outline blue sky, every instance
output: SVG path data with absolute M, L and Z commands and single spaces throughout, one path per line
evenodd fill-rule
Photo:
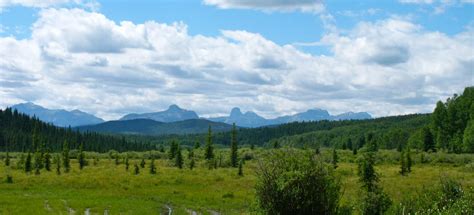
M 5 98 L 0 106 L 6 106 L 17 102 L 30 101 L 57 108 L 79 108 L 111 119 L 127 112 L 141 112 L 163 109 L 173 102 L 206 115 L 223 115 L 234 105 L 270 117 L 318 107 L 337 113 L 348 111 L 367 111 L 376 116 L 430 111 L 435 101 L 461 91 L 465 86 L 472 85 L 474 5 L 470 0 L 439 1 L 435 0 L 368 1 L 268 0 L 204 0 L 154 1 L 136 0 L 80 1 L 54 0 L 46 2 L 32 0 L 0 1 L 0 37 L 7 48 L 0 49 L 3 58 L 14 60 L 0 62 L 0 68 L 5 75 L 0 78 L 0 95 Z M 218 89 L 231 95 L 226 99 L 220 98 L 221 94 L 211 90 L 219 78 L 220 71 L 225 81 Z M 30 55 L 38 57 L 36 64 L 41 68 L 32 68 L 17 58 Z M 62 93 L 61 89 L 72 84 L 81 90 L 80 96 Z M 123 103 L 105 101 L 95 95 L 111 97 L 128 96 Z M 114 93 L 114 89 L 124 85 L 133 88 L 122 95 Z M 449 51 L 458 47 L 465 52 L 462 59 Z M 200 88 L 182 89 L 176 83 L 182 82 Z M 122 59 L 139 59 L 136 64 L 125 65 Z M 169 30 L 177 34 L 169 37 L 160 36 Z M 161 53 L 165 50 L 176 51 L 176 56 Z M 119 35 L 108 40 L 102 33 Z M 390 80 L 385 88 L 376 81 Z M 133 26 L 125 28 L 122 21 L 130 21 Z M 30 47 L 35 53 L 23 53 L 25 47 Z M 408 89 L 398 89 L 403 82 L 409 85 Z M 240 61 L 228 62 L 225 57 L 236 58 Z M 159 35 L 153 38 L 147 33 L 154 31 Z M 210 65 L 218 65 L 220 70 L 209 69 Z M 207 105 L 215 102 L 223 104 L 219 106 Z M 439 61 L 434 57 L 449 56 Z M 157 62 L 158 66 L 143 68 Z M 157 79 L 146 80 L 146 75 Z M 173 37 L 180 37 L 184 39 L 175 41 Z M 384 110 L 381 105 L 391 108 Z M 83 105 L 88 102 L 94 105 Z

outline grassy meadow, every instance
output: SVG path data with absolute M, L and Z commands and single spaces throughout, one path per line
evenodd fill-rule
M 218 169 L 212 169 L 200 158 L 193 170 L 189 170 L 187 158 L 183 169 L 178 169 L 165 156 L 155 161 L 157 173 L 153 175 L 149 170 L 150 159 L 146 159 L 146 166 L 140 169 L 138 176 L 134 172 L 134 164 L 139 164 L 142 157 L 148 158 L 149 154 L 137 153 L 131 155 L 129 168 L 127 171 L 122 159 L 119 165 L 106 154 L 87 153 L 88 165 L 81 171 L 76 159 L 71 160 L 71 172 L 57 175 L 54 163 L 50 172 L 43 169 L 38 176 L 32 172 L 28 174 L 16 167 L 18 159 L 12 158 L 11 165 L 7 167 L 1 161 L 0 168 L 1 177 L 0 188 L 0 214 L 144 214 L 168 213 L 168 206 L 174 214 L 191 214 L 195 212 L 203 214 L 256 214 L 254 185 L 257 179 L 255 173 L 259 160 L 259 154 L 264 153 L 264 149 L 240 149 L 240 155 L 247 159 L 243 167 L 244 176 L 238 176 L 236 168 L 231 168 L 220 162 Z M 425 187 L 435 186 L 444 177 L 448 176 L 460 182 L 466 190 L 474 188 L 474 155 L 462 155 L 438 153 L 426 154 L 414 153 L 412 172 L 407 176 L 399 175 L 400 167 L 397 160 L 398 151 L 381 151 L 376 169 L 380 176 L 382 186 L 396 205 L 408 195 L 414 195 Z M 343 195 L 341 204 L 356 209 L 361 191 L 357 173 L 356 155 L 347 150 L 339 150 L 340 160 L 336 173 L 343 182 Z M 330 150 L 322 150 L 323 159 L 330 158 Z M 6 175 L 13 176 L 13 183 L 6 183 Z M 221 149 L 218 154 L 227 155 L 229 150 Z M 97 157 L 100 160 L 96 163 L 92 159 Z M 18 154 L 12 154 L 13 157 L 18 157 Z M 223 156 L 225 162 L 227 157 Z

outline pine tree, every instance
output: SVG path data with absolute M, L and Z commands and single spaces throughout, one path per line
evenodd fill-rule
M 141 168 L 145 168 L 146 163 L 144 158 L 143 157 L 140 163 L 140 166 Z
M 194 149 L 199 149 L 200 147 L 200 143 L 197 139 L 194 145 Z
M 253 142 L 252 142 L 250 146 L 250 149 L 253 150 L 254 150 L 255 146 Z
M 407 169 L 408 173 L 411 173 L 411 170 L 412 162 L 410 149 L 411 148 L 407 147 L 406 152 L 406 161 Z
M 352 149 L 353 155 L 357 155 L 357 147 L 353 147 L 353 151 Z
M 124 160 L 125 166 L 125 168 L 128 172 L 129 168 L 129 158 L 128 153 L 125 158 L 125 162 Z
M 177 154 L 178 147 L 179 147 L 177 142 L 174 140 L 173 140 L 170 145 L 170 150 L 169 148 L 168 156 L 169 160 L 171 160 L 175 159 L 175 158 Z
M 243 176 L 243 160 L 240 160 L 238 167 L 238 174 L 239 176 Z
M 156 174 L 155 160 L 153 157 L 150 163 L 150 174 Z
M 180 169 L 182 169 L 183 165 L 183 159 L 180 146 L 178 144 L 177 153 L 176 151 L 175 165 Z
M 10 158 L 8 150 L 6 153 L 5 162 L 5 166 L 10 166 Z
M 274 141 L 273 144 L 273 148 L 276 149 L 280 147 L 280 146 L 278 141 Z
M 238 150 L 237 135 L 236 126 L 234 122 L 233 124 L 231 136 L 231 147 L 230 158 L 231 166 L 233 167 L 237 167 L 238 163 Z
M 44 155 L 44 167 L 47 171 L 51 171 L 51 156 L 48 150 Z
M 115 156 L 115 165 L 119 165 L 120 163 L 119 156 L 117 153 Z
M 208 161 L 213 159 L 214 157 L 213 147 L 212 136 L 212 132 L 210 124 L 208 130 L 207 140 L 205 148 L 205 159 L 208 160 Z
M 195 166 L 195 161 L 193 156 L 190 160 L 189 167 L 191 171 Z
M 320 147 L 318 144 L 315 149 L 315 153 L 316 155 L 320 155 L 321 151 L 320 152 Z
M 79 165 L 79 169 L 81 170 L 85 167 L 86 163 L 85 154 L 84 156 L 83 147 L 83 143 L 81 143 L 79 151 L 78 160 Z
M 335 148 L 333 148 L 332 159 L 332 164 L 334 169 L 335 169 L 339 166 L 337 164 L 338 162 L 338 157 L 337 152 Z
M 405 153 L 406 153 L 405 150 L 401 150 L 403 151 L 400 154 L 400 174 L 402 175 L 406 175 L 408 173 L 407 166 L 406 158 Z
M 135 162 L 134 167 L 134 174 L 137 175 L 139 174 L 139 167 Z
M 69 145 L 67 141 L 65 139 L 63 146 L 62 158 L 64 170 L 65 173 L 68 173 L 70 170 L 70 166 L 69 149 Z
M 60 175 L 61 173 L 61 159 L 59 155 L 57 155 L 56 158 L 56 171 L 57 175 Z
M 30 173 L 32 168 L 31 158 L 31 154 L 29 151 L 26 157 L 24 168 L 24 169 L 26 173 Z
M 39 151 L 37 151 L 36 153 L 35 151 L 34 158 L 34 163 L 35 175 L 39 175 L 40 174 L 40 170 L 42 165 L 42 158 Z
M 159 147 L 159 151 L 163 153 L 164 151 L 165 153 L 165 150 L 163 144 L 160 144 Z

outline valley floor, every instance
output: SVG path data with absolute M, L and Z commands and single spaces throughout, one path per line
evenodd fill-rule
M 192 214 L 193 211 L 205 214 L 250 214 L 255 208 L 254 186 L 256 179 L 254 171 L 258 162 L 254 160 L 247 161 L 243 168 L 244 176 L 237 176 L 237 168 L 221 168 L 210 170 L 203 164 L 193 170 L 185 169 L 178 169 L 170 165 L 167 159 L 156 160 L 157 174 L 153 175 L 149 173 L 148 163 L 137 176 L 133 172 L 134 164 L 141 160 L 130 160 L 130 167 L 128 172 L 123 164 L 115 165 L 114 160 L 106 159 L 101 159 L 95 167 L 90 160 L 89 165 L 80 171 L 76 160 L 72 160 L 72 168 L 71 172 L 58 175 L 53 171 L 49 172 L 42 170 L 40 175 L 27 174 L 22 171 L 0 165 L 1 180 L 0 187 L 0 214 L 127 214 L 149 214 L 168 213 L 168 207 L 172 209 L 174 214 Z M 377 170 L 380 174 L 383 188 L 396 204 L 406 195 L 410 195 L 420 191 L 425 186 L 432 186 L 438 183 L 441 177 L 447 176 L 459 180 L 465 189 L 474 187 L 474 170 L 463 165 L 457 166 L 450 164 L 418 164 L 413 166 L 412 173 L 407 176 L 400 176 L 398 164 L 382 164 L 377 166 Z M 360 185 L 358 181 L 356 163 L 340 162 L 336 172 L 342 179 L 344 190 L 342 205 L 355 207 L 360 195 Z M 13 183 L 6 183 L 4 179 L 6 174 L 13 176 Z M 16 161 L 12 160 L 13 166 Z

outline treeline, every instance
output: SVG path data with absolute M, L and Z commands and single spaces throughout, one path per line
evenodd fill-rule
M 123 137 L 87 132 L 81 133 L 70 128 L 65 128 L 57 127 L 51 124 L 45 123 L 35 117 L 31 117 L 25 114 L 20 113 L 7 107 L 5 110 L 0 110 L 0 151 L 12 151 L 21 152 L 34 151 L 39 147 L 54 152 L 61 151 L 65 140 L 68 144 L 70 149 L 78 149 L 82 143 L 85 151 L 106 152 L 110 150 L 125 151 L 143 151 L 155 149 L 153 144 L 139 140 L 126 139 Z
M 333 147 L 341 149 L 345 149 L 356 150 L 366 145 L 369 134 L 379 148 L 402 150 L 407 147 L 421 150 L 429 152 L 434 152 L 439 150 L 454 153 L 474 153 L 474 87 L 467 87 L 461 96 L 455 94 L 452 98 L 448 98 L 446 102 L 438 102 L 433 114 L 419 114 L 379 118 L 374 120 L 362 121 L 356 124 L 337 127 L 329 130 L 320 130 L 302 134 L 272 139 L 270 145 L 287 145 L 305 147 Z
M 440 101 L 437 104 L 432 116 L 432 123 L 430 129 L 424 131 L 429 133 L 424 135 L 428 135 L 435 140 L 434 141 L 436 148 L 446 150 L 449 152 L 469 152 L 474 153 L 474 87 L 466 87 L 463 94 L 459 96 L 455 94 L 453 97 L 449 98 L 444 103 Z
M 373 119 L 369 120 L 356 120 L 334 121 L 323 120 L 321 121 L 295 122 L 278 125 L 254 128 L 239 128 L 237 132 L 238 134 L 238 144 L 252 146 L 250 145 L 259 146 L 263 146 L 271 140 L 277 138 L 296 135 L 314 131 L 329 130 L 339 127 L 352 125 L 356 125 L 373 121 L 378 121 L 381 119 Z M 178 141 L 182 144 L 191 146 L 197 142 L 204 143 L 207 137 L 207 134 L 189 134 L 185 135 L 174 135 L 152 136 L 128 136 L 129 138 L 152 142 L 156 144 L 167 144 L 174 140 Z M 213 135 L 213 140 L 217 145 L 230 146 L 232 131 L 226 132 L 218 132 Z

